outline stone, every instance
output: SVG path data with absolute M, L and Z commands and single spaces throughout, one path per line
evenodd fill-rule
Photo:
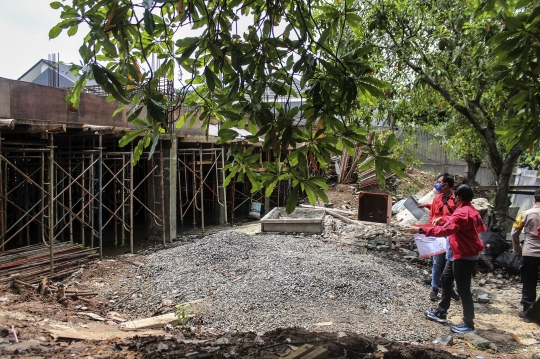
M 218 338 L 215 342 L 216 345 L 226 345 L 230 344 L 230 336 L 225 335 L 225 336 Z
M 157 346 L 157 351 L 159 352 L 163 351 L 167 351 L 169 347 L 168 346 L 167 344 L 160 342 L 159 342 Z
M 451 346 L 454 344 L 453 341 L 453 336 L 451 335 L 442 335 L 435 340 L 435 343 L 437 343 L 441 344 L 445 346 Z
M 478 281 L 478 285 L 482 287 L 485 286 L 486 282 L 486 279 L 480 279 L 482 280 Z
M 398 248 L 399 252 L 403 254 L 405 256 L 409 256 L 407 257 L 413 256 L 411 257 L 416 257 L 416 253 L 413 251 L 403 248 Z
M 489 348 L 490 341 L 476 334 L 472 333 L 467 333 L 463 336 L 468 343 L 476 348 L 482 348 L 486 349 Z
M 167 307 L 172 306 L 173 304 L 172 300 L 168 299 L 162 299 L 161 304 L 162 306 Z

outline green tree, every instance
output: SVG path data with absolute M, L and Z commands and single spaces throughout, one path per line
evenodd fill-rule
M 235 146 L 230 147 L 234 159 L 226 169 L 240 180 L 248 178 L 256 191 L 266 186 L 269 194 L 279 180 L 292 180 L 293 189 L 287 201 L 287 210 L 293 210 L 299 191 L 305 191 L 312 204 L 318 196 L 327 201 L 324 191 L 327 187 L 323 178 L 309 176 L 308 165 L 317 163 L 324 169 L 333 155 L 345 148 L 352 152 L 356 141 L 369 156 L 364 161 L 375 166 L 378 180 L 384 182 L 384 170 L 401 173 L 402 163 L 388 157 L 396 137 L 391 135 L 384 143 L 368 144 L 365 131 L 356 126 L 352 113 L 363 104 L 374 104 L 388 85 L 372 76 L 378 66 L 369 58 L 374 45 L 355 41 L 348 42 L 346 34 L 359 30 L 361 9 L 346 1 L 338 2 L 285 0 L 277 2 L 258 0 L 233 0 L 228 2 L 216 0 L 65 0 L 51 3 L 51 7 L 61 10 L 62 21 L 50 30 L 50 38 L 56 37 L 65 29 L 69 35 L 76 34 L 81 23 L 88 24 L 89 31 L 79 51 L 83 62 L 72 67 L 82 76 L 67 99 L 76 107 L 86 80 L 93 79 L 128 111 L 128 120 L 141 127 L 120 140 L 121 146 L 138 139 L 134 154 L 137 161 L 144 148 L 150 147 L 152 153 L 160 133 L 169 132 L 170 115 L 183 106 L 190 106 L 194 109 L 175 121 L 178 127 L 199 118 L 207 131 L 211 118 L 217 118 L 221 123 L 218 143 L 227 143 L 238 135 L 232 128 L 248 126 L 252 135 L 248 140 L 256 143 L 262 137 L 264 150 L 272 149 L 277 161 L 265 164 L 269 171 L 262 173 L 253 172 L 255 154 L 244 154 Z M 172 80 L 179 69 L 186 75 L 179 96 L 168 97 L 159 90 L 160 79 Z M 149 59 L 153 53 L 162 61 L 158 68 L 151 68 Z M 302 108 L 290 106 L 291 99 L 303 97 Z M 305 127 L 295 126 L 298 115 L 305 119 Z M 182 36 L 189 30 L 199 31 L 200 35 Z M 272 98 L 266 98 L 267 88 L 273 92 Z
M 532 153 L 534 143 L 538 143 L 540 135 L 540 1 L 506 0 L 484 0 L 478 10 L 479 17 L 487 15 L 498 18 L 502 29 L 498 34 L 489 39 L 488 43 L 493 49 L 493 55 L 496 57 L 498 88 L 509 88 L 513 90 L 513 96 L 509 102 L 515 117 L 499 127 L 498 131 L 509 148 L 519 143 L 525 148 L 529 147 Z
M 476 6 L 470 2 L 463 0 L 448 1 L 408 0 L 376 0 L 366 9 L 365 18 L 367 31 L 356 36 L 373 41 L 378 44 L 379 59 L 388 65 L 382 72 L 382 78 L 391 82 L 396 90 L 391 96 L 400 97 L 406 109 L 396 121 L 408 126 L 423 126 L 428 115 L 432 128 L 445 129 L 446 136 L 455 136 L 459 134 L 469 140 L 476 138 L 482 142 L 470 142 L 480 150 L 486 149 L 489 166 L 497 179 L 497 192 L 494 201 L 491 226 L 501 226 L 505 223 L 509 204 L 508 191 L 511 173 L 522 151 L 522 146 L 517 142 L 506 148 L 496 132 L 497 127 L 507 124 L 515 118 L 516 112 L 508 105 L 516 93 L 513 89 L 503 86 L 495 86 L 499 74 L 492 50 L 485 42 L 500 32 L 498 20 L 487 12 L 475 17 Z M 433 93 L 426 96 L 428 90 Z

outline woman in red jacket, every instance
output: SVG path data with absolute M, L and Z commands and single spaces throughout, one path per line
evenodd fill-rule
M 458 186 L 454 191 L 455 201 L 457 208 L 442 226 L 429 227 L 424 229 L 410 226 L 411 233 L 418 233 L 438 237 L 448 236 L 449 240 L 447 246 L 448 260 L 441 276 L 442 298 L 437 309 L 433 311 L 425 310 L 426 318 L 442 323 L 446 323 L 447 311 L 450 307 L 452 286 L 454 279 L 463 307 L 463 323 L 450 327 L 453 332 L 460 333 L 475 332 L 474 325 L 474 306 L 470 288 L 472 275 L 474 271 L 478 255 L 485 247 L 477 234 L 487 230 L 478 211 L 472 206 L 471 202 L 474 196 L 472 189 L 468 186 L 463 184 Z

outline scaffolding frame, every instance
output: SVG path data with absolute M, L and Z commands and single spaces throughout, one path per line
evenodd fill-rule
M 54 241 L 80 242 L 83 246 L 88 245 L 93 249 L 96 239 L 99 252 L 99 258 L 103 259 L 103 230 L 109 226 L 114 226 L 114 244 L 118 246 L 118 238 L 124 246 L 127 232 L 129 232 L 130 252 L 133 253 L 133 241 L 134 207 L 135 203 L 153 219 L 163 232 L 163 244 L 165 244 L 164 173 L 163 150 L 156 151 L 152 157 L 152 168 L 135 182 L 133 159 L 133 150 L 122 152 L 104 151 L 102 134 L 90 139 L 91 145 L 87 147 L 84 139 L 75 151 L 70 136 L 61 143 L 68 148 L 58 148 L 53 133 L 46 134 L 47 141 L 4 141 L 0 132 L 0 251 L 4 251 L 7 244 L 18 238 L 20 243 L 25 237 L 27 245 L 35 244 L 36 232 L 38 240 L 48 245 L 50 249 L 50 276 L 54 275 Z M 152 197 L 154 203 L 145 203 L 145 198 L 140 198 L 141 186 L 155 180 L 159 177 L 161 190 L 158 197 Z M 76 234 L 74 230 L 75 222 L 80 226 L 80 235 Z M 85 229 L 90 231 L 90 243 L 87 243 Z M 144 152 L 142 158 L 148 159 L 150 153 Z

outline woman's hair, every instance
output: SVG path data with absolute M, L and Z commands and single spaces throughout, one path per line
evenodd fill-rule
M 454 190 L 454 194 L 455 196 L 459 196 L 464 202 L 470 202 L 474 198 L 474 194 L 472 190 L 469 186 L 465 184 L 461 184 Z

